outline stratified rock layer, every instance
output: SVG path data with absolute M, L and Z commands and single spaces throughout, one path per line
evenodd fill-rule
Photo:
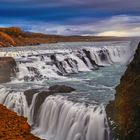
M 30 127 L 27 122 L 27 121 L 24 117 L 18 116 L 17 115 L 17 114 L 9 110 L 5 107 L 1 105 L 0 106 L 0 140 L 38 140 L 40 139 L 34 136 L 30 133 Z
M 110 105 L 107 106 L 107 111 L 109 115 L 115 122 L 117 127 L 115 136 L 116 135 L 120 140 L 140 140 L 140 42 L 137 49 L 133 60 L 129 65 L 125 73 L 122 77 L 120 83 L 117 87 L 116 90 L 116 94 L 115 101 L 111 102 Z
M 16 67 L 16 63 L 15 60 L 11 57 L 0 57 L 0 83 L 3 83 L 8 82 L 12 79 L 10 78 L 13 77 L 16 75 L 15 71 Z

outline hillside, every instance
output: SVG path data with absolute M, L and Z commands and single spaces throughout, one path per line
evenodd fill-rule
M 50 35 L 39 33 L 25 32 L 21 29 L 17 27 L 11 27 L 9 28 L 0 28 L 0 47 L 20 46 L 32 45 L 36 45 L 48 43 L 65 42 L 80 42 L 103 41 L 121 40 L 128 39 L 126 38 L 108 37 L 104 37 L 88 36 L 64 36 L 54 35 Z
M 0 128 L 0 140 L 17 140 L 15 139 L 20 140 L 38 140 L 40 139 L 34 136 L 30 133 L 30 127 L 27 122 L 27 121 L 24 117 L 18 116 L 17 115 L 17 114 L 9 110 L 5 107 L 2 105 L 0 105 L 0 125 L 1 123 Z

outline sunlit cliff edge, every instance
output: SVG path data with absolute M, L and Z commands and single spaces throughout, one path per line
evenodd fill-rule
M 36 45 L 48 43 L 66 42 L 85 42 L 90 41 L 88 42 L 97 41 L 110 41 L 125 40 L 123 39 L 127 40 L 128 38 L 115 37 L 109 36 L 67 36 L 53 35 L 49 35 L 40 33 L 26 32 L 21 29 L 22 28 L 14 27 L 10 27 L 8 28 L 0 28 L 0 47 L 20 46 L 32 45 Z

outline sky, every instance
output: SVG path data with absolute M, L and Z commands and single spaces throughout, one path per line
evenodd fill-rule
M 80 35 L 87 36 L 85 35 L 98 36 L 140 36 L 140 0 L 0 0 L 0 27 L 6 27 L 17 26 L 22 28 L 23 30 L 35 32 L 39 32 L 48 34 L 69 35 Z

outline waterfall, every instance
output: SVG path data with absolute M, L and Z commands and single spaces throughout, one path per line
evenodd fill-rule
M 95 104 L 95 102 L 98 103 L 98 96 L 104 99 L 110 97 L 105 95 L 108 91 L 109 95 L 111 90 L 101 89 L 102 86 L 112 90 L 112 85 L 114 86 L 114 83 L 109 86 L 101 84 L 107 79 L 102 79 L 105 74 L 101 71 L 96 71 L 103 67 L 112 65 L 114 66 L 106 68 L 110 71 L 105 71 L 109 76 L 110 81 L 114 80 L 115 75 L 111 69 L 109 68 L 113 68 L 117 71 L 119 67 L 113 67 L 116 66 L 122 66 L 120 65 L 113 65 L 114 64 L 126 64 L 129 60 L 132 52 L 128 42 L 123 44 L 123 42 L 119 43 L 117 42 L 114 48 L 114 43 L 109 43 L 109 45 L 105 45 L 99 43 L 99 45 L 95 43 L 96 46 L 89 45 L 85 46 L 81 44 L 79 47 L 75 46 L 76 47 L 68 46 L 64 45 L 65 48 L 60 49 L 61 44 L 57 45 L 53 48 L 40 47 L 27 49 L 28 48 L 3 48 L 0 52 L 0 56 L 4 57 L 9 56 L 13 57 L 15 60 L 17 65 L 16 72 L 16 77 L 12 77 L 11 82 L 0 86 L 0 103 L 4 105 L 8 108 L 27 118 L 30 125 L 32 129 L 32 133 L 38 136 L 43 139 L 52 140 L 110 140 L 114 139 L 111 137 L 105 110 L 104 105 Z M 89 76 L 80 83 L 79 81 L 78 85 L 74 83 L 77 89 L 84 84 L 86 85 L 78 91 L 78 90 L 74 93 L 69 93 L 65 95 L 54 95 L 46 94 L 46 92 L 42 93 L 41 89 L 46 91 L 46 80 L 50 80 L 48 83 L 54 82 L 54 78 L 64 82 L 73 74 L 81 73 L 79 72 L 88 72 L 79 74 L 80 78 L 86 74 L 86 76 Z M 32 88 L 30 93 L 25 90 Z M 112 80 L 111 74 L 114 76 Z M 90 99 L 94 102 L 89 102 Z M 89 87 L 90 92 L 87 91 Z M 93 80 L 89 79 L 90 76 Z
M 126 63 L 130 57 L 130 49 L 127 45 L 125 46 L 121 46 L 113 47 L 115 46 L 93 47 L 84 47 L 77 49 L 66 49 L 58 50 L 60 49 L 48 50 L 35 50 L 37 51 L 31 50 L 20 51 L 10 52 L 1 52 L 0 55 L 3 56 L 10 56 L 14 57 L 17 63 L 17 68 L 18 66 L 17 72 L 17 76 L 15 80 L 20 81 L 40 81 L 51 78 L 66 78 L 67 75 L 78 73 L 82 71 L 86 71 L 97 70 L 101 68 L 99 67 L 105 66 L 116 63 Z
M 106 118 L 105 112 L 103 107 L 91 106 L 85 107 L 87 106 L 83 105 L 66 100 L 64 97 L 54 96 L 50 96 L 45 100 L 41 107 L 41 111 L 40 112 L 38 121 L 39 123 L 37 127 L 33 131 L 33 133 L 42 137 L 43 138 L 47 138 L 50 140 L 109 140 L 109 130 Z
M 41 104 L 40 109 L 39 107 L 37 114 L 37 118 L 36 116 L 34 120 L 34 114 L 36 110 L 35 105 L 37 104 L 36 99 L 39 93 L 34 94 L 30 105 L 29 105 L 26 97 L 24 93 L 25 92 L 17 92 L 12 90 L 8 90 L 1 86 L 0 90 L 1 94 L 0 95 L 0 103 L 5 105 L 6 106 L 10 109 L 16 112 L 20 115 L 22 115 L 28 118 L 28 122 L 32 125 L 32 133 L 44 139 L 53 140 L 110 140 L 110 133 L 107 120 L 105 111 L 103 106 L 91 105 L 87 106 L 83 104 L 79 103 L 75 103 L 71 101 L 68 101 L 67 98 L 59 95 L 55 96 L 48 96 Z

